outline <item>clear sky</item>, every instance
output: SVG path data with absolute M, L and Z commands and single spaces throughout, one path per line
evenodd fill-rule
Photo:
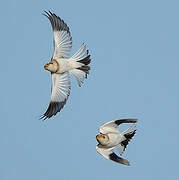
M 179 112 L 179 20 L 179 1 L 153 0 L 148 1 L 140 0 L 99 1 L 93 0 L 86 1 L 80 0 L 71 1 L 51 0 L 41 1 L 8 0 L 1 2 L 0 11 L 1 32 L 0 37 L 1 54 L 0 79 L 1 84 L 0 103 L 0 180 L 7 180 L 89 180 L 129 179 L 138 180 L 142 179 L 149 180 L 153 179 L 174 180 L 179 180 L 178 156 L 179 148 L 178 140 Z M 44 64 L 50 60 L 53 50 L 52 31 L 48 19 L 42 15 L 44 10 L 51 10 L 64 19 L 70 28 L 73 39 L 73 46 L 71 55 L 85 42 L 90 52 L 92 58 L 90 75 L 81 88 L 79 88 L 76 81 L 72 78 L 71 94 L 63 110 L 55 117 L 43 122 L 37 119 L 45 112 L 50 98 L 51 80 L 50 73 L 43 69 Z M 138 118 L 137 133 L 128 146 L 123 156 L 130 161 L 131 167 L 124 166 L 105 159 L 97 153 L 95 147 L 97 143 L 95 138 L 99 126 L 105 122 L 121 118 Z

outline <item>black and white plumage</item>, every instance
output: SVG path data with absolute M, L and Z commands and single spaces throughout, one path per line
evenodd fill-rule
M 97 152 L 103 156 L 107 159 L 126 165 L 130 165 L 128 160 L 124 159 L 120 157 L 114 153 L 114 148 L 116 147 L 121 156 L 129 142 L 135 134 L 136 132 L 136 126 L 135 124 L 137 121 L 137 119 L 119 119 L 121 120 L 116 120 L 108 122 L 101 126 L 99 129 L 100 134 L 96 136 L 96 138 L 99 144 L 96 147 Z M 134 123 L 132 126 L 131 126 L 125 131 L 121 133 L 119 131 L 117 128 L 121 123 Z
M 54 14 L 54 13 L 45 11 L 44 15 L 48 18 L 51 24 L 53 32 L 54 50 L 53 57 L 52 55 L 51 61 L 44 66 L 45 70 L 47 70 L 51 72 L 52 79 L 52 83 L 51 98 L 49 105 L 46 111 L 41 118 L 42 119 L 44 120 L 51 117 L 56 115 L 63 108 L 66 103 L 67 100 L 70 93 L 70 82 L 69 73 L 73 75 L 76 79 L 80 87 L 82 83 L 89 73 L 90 67 L 89 65 L 91 60 L 90 56 L 85 44 L 82 44 L 82 45 L 78 51 L 70 58 L 69 57 L 70 52 L 72 47 L 72 38 L 70 33 L 69 28 L 65 22 L 59 17 Z

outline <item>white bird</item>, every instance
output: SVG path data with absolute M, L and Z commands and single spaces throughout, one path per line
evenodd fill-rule
M 53 56 L 51 59 L 51 61 L 44 66 L 45 70 L 51 71 L 52 81 L 51 98 L 50 103 L 46 111 L 41 118 L 42 119 L 44 120 L 51 117 L 56 115 L 63 108 L 66 103 L 67 100 L 70 93 L 70 82 L 69 73 L 73 75 L 76 79 L 80 87 L 83 82 L 86 77 L 87 79 L 87 74 L 89 74 L 90 66 L 88 66 L 90 63 L 91 59 L 85 44 L 82 44 L 82 45 L 78 51 L 70 58 L 69 59 L 69 55 L 72 45 L 72 38 L 70 34 L 69 28 L 65 22 L 59 17 L 54 14 L 55 13 L 47 12 L 45 10 L 45 15 L 49 20 L 52 26 L 53 33 L 54 47 L 54 51 Z
M 99 129 L 100 134 L 96 136 L 96 138 L 99 144 L 96 147 L 97 152 L 103 156 L 107 159 L 126 165 L 130 165 L 128 160 L 122 158 L 116 155 L 113 150 L 116 147 L 121 156 L 129 142 L 135 134 L 136 132 L 136 128 L 135 130 L 136 125 L 134 124 L 125 131 L 121 133 L 119 131 L 117 128 L 117 126 L 123 123 L 136 123 L 137 121 L 137 119 L 119 119 L 121 120 L 116 120 L 108 122 L 101 126 Z

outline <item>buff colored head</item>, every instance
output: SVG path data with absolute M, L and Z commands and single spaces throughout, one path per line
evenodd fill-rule
M 48 63 L 44 65 L 44 69 L 49 71 L 53 73 L 56 73 L 59 69 L 59 65 L 57 61 L 55 60 L 53 60 Z
M 110 144 L 109 143 L 109 138 L 107 134 L 100 134 L 96 136 L 96 138 L 99 144 L 104 145 Z

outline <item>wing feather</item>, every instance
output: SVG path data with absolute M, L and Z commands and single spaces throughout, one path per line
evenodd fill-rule
M 126 165 L 130 166 L 128 165 L 130 165 L 128 161 L 128 160 L 122 158 L 116 155 L 113 151 L 114 147 L 110 148 L 104 148 L 99 146 L 101 145 L 97 145 L 96 148 L 97 152 L 106 158 L 106 159 L 111 160 L 118 163 Z
M 117 133 L 119 132 L 117 128 L 117 126 L 118 126 L 123 123 L 136 123 L 137 121 L 137 119 L 118 119 L 120 120 L 116 120 L 110 121 L 106 123 L 101 126 L 100 125 L 99 132 L 104 134 L 107 133 L 114 132 L 112 133 Z
M 62 74 L 52 74 L 52 85 L 51 100 L 49 105 L 46 111 L 42 117 L 40 118 L 44 120 L 51 117 L 56 115 L 62 109 L 66 103 L 67 100 L 70 93 L 70 83 L 69 74 L 70 73 L 66 72 Z
M 52 26 L 53 31 L 54 43 L 54 48 L 53 59 L 60 58 L 60 57 L 67 58 L 69 57 L 69 54 L 71 50 L 72 44 L 72 38 L 70 34 L 69 28 L 65 22 L 59 17 L 54 14 L 55 13 L 47 12 L 45 10 L 45 14 L 44 14 L 49 20 Z

